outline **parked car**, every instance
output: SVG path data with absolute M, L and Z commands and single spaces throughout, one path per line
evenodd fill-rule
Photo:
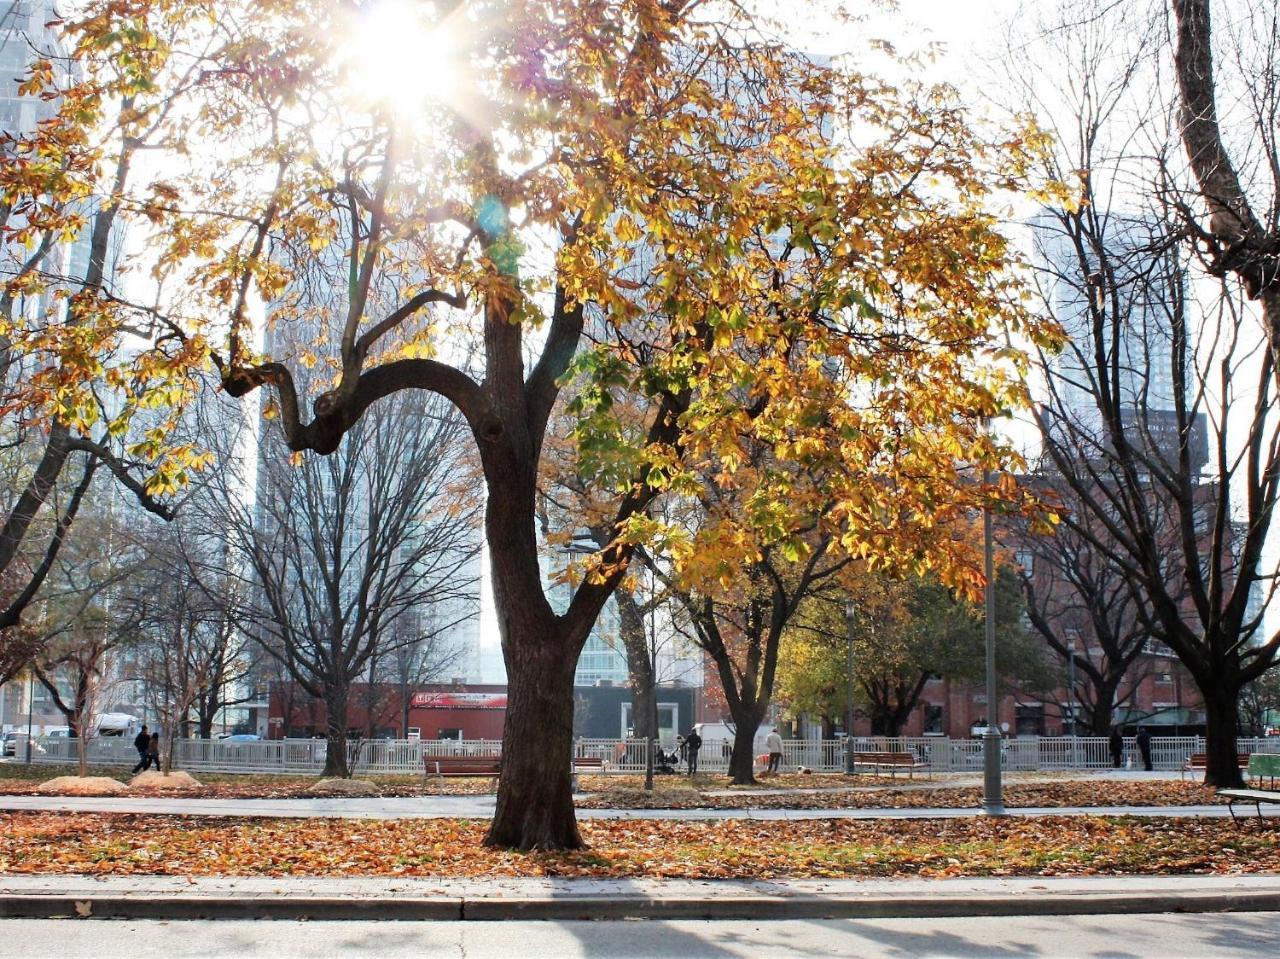
M 20 755 L 25 757 L 28 734 L 23 731 L 12 731 L 5 734 L 0 742 L 0 755 L 16 757 Z M 32 740 L 32 754 L 42 754 L 46 752 L 39 742 Z
M 261 741 L 261 737 L 255 734 L 241 733 L 239 734 L 232 734 L 220 737 L 221 741 L 234 742 L 254 742 Z

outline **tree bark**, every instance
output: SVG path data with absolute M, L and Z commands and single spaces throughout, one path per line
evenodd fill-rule
M 347 720 L 349 690 L 345 684 L 332 684 L 326 690 L 325 702 L 326 712 L 326 757 L 322 774 L 322 778 L 351 778 L 348 759 Z
M 1206 715 L 1206 766 L 1204 784 L 1222 788 L 1237 788 L 1243 786 L 1243 778 L 1238 765 L 1238 691 L 1222 684 L 1210 695 L 1203 696 Z M 1201 690 L 1209 688 L 1207 683 Z
M 584 844 L 575 821 L 570 767 L 573 744 L 573 679 L 578 655 L 569 651 L 572 642 L 562 634 L 516 635 L 503 636 L 508 676 L 508 701 L 504 724 L 501 774 L 494 817 L 484 845 L 525 850 L 555 850 L 583 848 Z
M 756 783 L 754 772 L 754 750 L 755 738 L 761 722 L 760 718 L 752 714 L 741 713 L 733 716 L 735 724 L 735 736 L 729 771 L 732 784 L 739 785 L 750 785 Z
M 1114 720 L 1114 709 L 1115 695 L 1121 676 L 1109 676 L 1105 679 L 1094 683 L 1096 698 L 1089 711 L 1089 732 L 1095 736 L 1108 736 L 1111 730 Z
M 645 632 L 644 620 L 639 606 L 632 597 L 619 592 L 615 597 L 619 615 L 619 632 L 626 654 L 632 697 L 632 729 L 634 738 L 650 740 L 658 737 L 659 731 L 656 692 L 656 679 L 651 653 Z

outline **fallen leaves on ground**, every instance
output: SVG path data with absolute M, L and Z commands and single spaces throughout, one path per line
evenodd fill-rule
M 1252 821 L 1086 817 L 1040 817 L 1028 819 L 748 821 L 585 821 L 579 825 L 589 849 L 570 853 L 517 853 L 480 847 L 486 823 L 463 820 L 226 819 L 40 812 L 0 815 L 0 872 L 19 873 L 310 876 L 414 876 L 459 877 L 548 876 L 714 878 L 922 877 L 1280 872 L 1280 819 Z
M 846 781 L 842 790 L 815 793 L 710 795 L 695 789 L 673 789 L 659 783 L 652 794 L 637 787 L 607 789 L 579 800 L 581 808 L 843 809 L 854 808 L 975 808 L 981 803 L 981 787 L 914 786 L 867 789 L 853 787 Z M 1071 780 L 1056 782 L 1006 784 L 1004 791 L 1005 804 L 1012 807 L 1182 806 L 1220 803 L 1215 790 L 1198 783 L 1165 780 L 1147 781 Z
M 981 802 L 981 788 L 868 776 L 806 776 L 790 774 L 760 780 L 756 787 L 730 787 L 722 775 L 701 774 L 695 777 L 657 776 L 653 794 L 643 791 L 643 776 L 595 775 L 579 776 L 579 787 L 586 795 L 577 802 L 580 808 L 738 809 L 974 808 Z M 1005 804 L 1015 807 L 1179 806 L 1219 803 L 1215 790 L 1198 783 L 1172 780 L 1071 779 L 1052 781 L 1006 783 Z M 178 795 L 202 798 L 276 799 L 315 798 L 316 777 L 202 773 L 203 784 L 190 788 L 130 787 L 128 795 Z M 492 777 L 459 777 L 440 780 L 406 776 L 371 776 L 377 795 L 387 797 L 492 794 L 495 782 Z M 0 794 L 35 794 L 40 782 L 59 771 L 57 767 L 13 767 L 0 769 Z M 771 794 L 766 790 L 807 788 L 827 791 Z M 105 792 L 79 794 L 110 795 Z
M 181 795 L 197 798 L 281 799 L 315 798 L 314 788 L 319 778 L 313 775 L 287 775 L 215 773 L 200 771 L 200 784 L 192 787 L 144 784 L 129 789 L 129 795 Z M 493 777 L 464 777 L 428 780 L 421 776 L 371 776 L 367 778 L 374 783 L 378 795 L 388 797 L 410 797 L 426 795 L 481 795 L 493 792 Z M 49 766 L 24 767 L 11 765 L 10 769 L 0 765 L 0 794 L 34 794 L 41 782 L 55 776 L 65 767 Z M 115 770 L 113 774 L 127 778 L 127 771 Z M 94 795 L 107 795 L 111 793 L 101 792 Z

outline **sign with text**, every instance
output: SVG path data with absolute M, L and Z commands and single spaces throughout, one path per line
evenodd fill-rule
M 411 706 L 417 708 L 462 708 L 485 709 L 505 709 L 507 705 L 507 695 L 503 693 L 432 692 L 420 692 L 414 694 L 411 700 Z

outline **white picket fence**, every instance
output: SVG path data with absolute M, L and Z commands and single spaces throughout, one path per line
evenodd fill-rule
M 293 774 L 316 774 L 322 769 L 326 753 L 326 741 L 317 739 L 254 741 L 200 740 L 176 740 L 174 767 L 194 771 Z M 422 772 L 424 757 L 501 755 L 501 741 L 379 740 L 351 742 L 350 755 L 353 772 L 371 774 L 414 774 Z M 1017 737 L 1002 741 L 1002 765 L 1010 771 L 1036 771 L 1108 768 L 1112 762 L 1106 737 Z M 910 752 L 923 761 L 931 772 L 975 772 L 982 769 L 982 741 L 978 739 L 953 740 L 939 737 L 858 737 L 852 741 L 853 752 Z M 575 756 L 602 760 L 605 772 L 640 773 L 645 770 L 648 745 L 644 740 L 580 739 L 575 742 Z M 844 740 L 807 741 L 791 740 L 783 742 L 783 770 L 806 768 L 815 772 L 837 772 L 846 769 L 846 744 Z M 1153 764 L 1157 770 L 1178 770 L 1192 753 L 1204 751 L 1204 740 L 1197 737 L 1152 737 Z M 138 757 L 129 739 L 103 736 L 88 742 L 88 763 L 95 765 L 133 765 Z M 75 763 L 78 759 L 78 740 L 58 738 L 40 741 L 44 751 L 32 757 L 40 763 Z M 728 745 L 709 741 L 699 753 L 699 771 L 719 773 L 728 769 Z M 1240 752 L 1280 752 L 1280 738 L 1239 740 Z M 1134 741 L 1128 739 L 1124 754 L 1136 768 L 1141 761 Z M 757 754 L 765 752 L 757 743 Z

